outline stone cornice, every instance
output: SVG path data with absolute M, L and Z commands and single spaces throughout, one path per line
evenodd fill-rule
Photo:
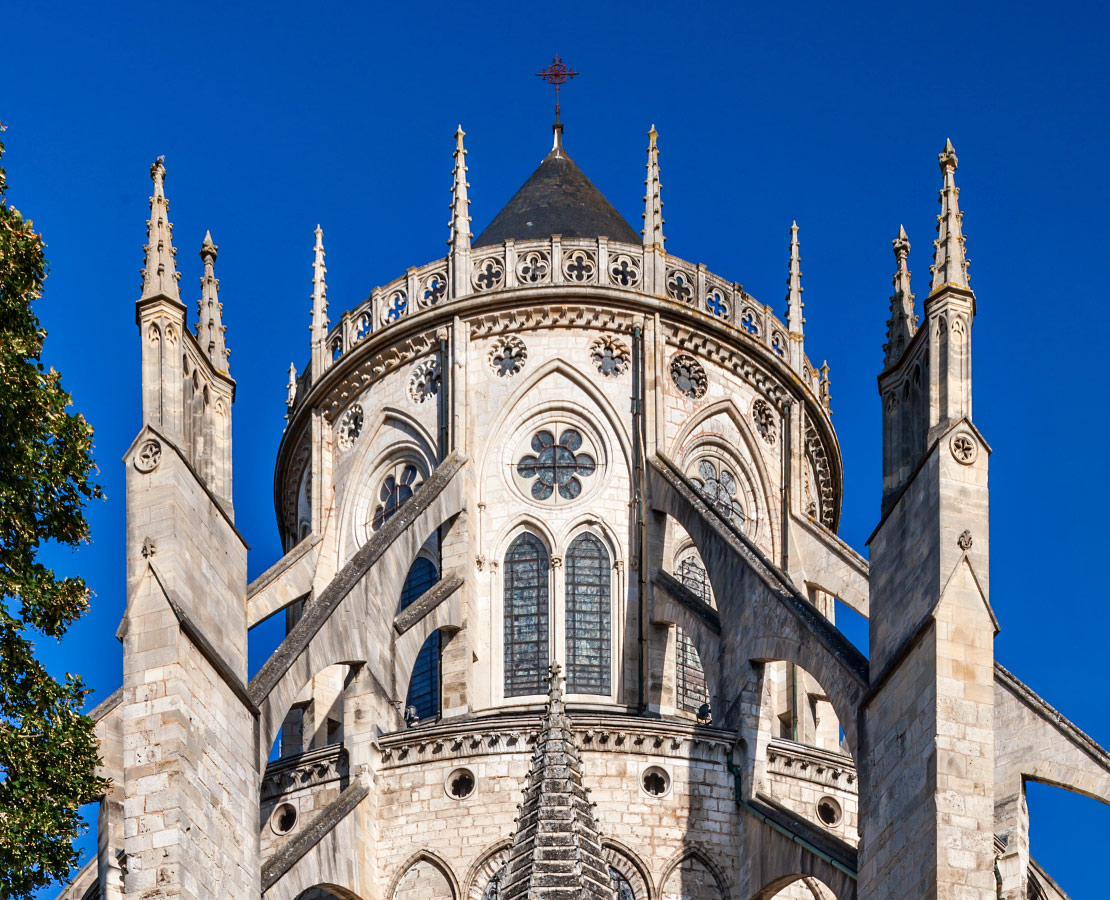
M 848 791 L 858 792 L 856 767 L 851 756 L 807 746 L 791 741 L 772 739 L 767 750 L 768 772 Z
M 262 802 L 299 791 L 346 778 L 348 774 L 348 756 L 343 744 L 334 744 L 290 757 L 278 759 L 268 765 L 262 778 L 260 798 Z
M 515 753 L 530 754 L 540 733 L 540 716 L 516 714 L 435 724 L 382 735 L 377 741 L 384 769 L 438 761 Z M 572 715 L 570 721 L 581 752 L 612 752 L 648 755 L 723 764 L 725 755 L 735 739 L 734 733 L 697 725 L 626 716 Z

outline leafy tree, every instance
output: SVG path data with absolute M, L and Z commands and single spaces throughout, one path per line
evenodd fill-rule
M 79 713 L 88 692 L 78 677 L 67 674 L 63 683 L 52 678 L 35 655 L 30 636 L 36 633 L 58 639 L 88 606 L 90 591 L 80 577 L 61 578 L 36 559 L 40 548 L 49 541 L 72 546 L 88 541 L 89 527 L 83 513 L 84 501 L 101 496 L 92 455 L 92 428 L 81 415 L 67 412 L 71 399 L 61 386 L 59 373 L 40 362 L 45 333 L 30 306 L 41 294 L 46 272 L 42 237 L 33 232 L 32 223 L 7 202 L 6 174 L 0 165 L 0 899 L 22 900 L 44 885 L 66 878 L 78 857 L 72 842 L 83 830 L 78 807 L 104 791 L 106 784 L 94 774 L 99 754 L 91 720 Z

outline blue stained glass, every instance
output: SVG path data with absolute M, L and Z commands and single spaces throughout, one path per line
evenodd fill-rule
M 549 611 L 549 556 L 543 543 L 534 535 L 524 532 L 511 543 L 505 557 L 503 614 L 504 620 L 504 695 L 510 697 L 544 693 L 546 689 L 546 674 L 549 663 L 548 625 Z
M 416 658 L 410 678 L 406 706 L 415 708 L 418 721 L 439 716 L 441 701 L 440 666 L 442 647 L 441 633 L 437 631 L 428 637 Z M 419 557 L 412 565 L 402 588 L 399 606 L 401 610 L 410 605 L 439 580 L 439 574 L 434 564 L 425 557 Z
M 611 676 L 611 566 L 609 553 L 602 541 L 592 534 L 583 534 L 576 538 L 569 547 L 566 563 L 566 633 L 567 691 L 573 693 L 609 695 Z

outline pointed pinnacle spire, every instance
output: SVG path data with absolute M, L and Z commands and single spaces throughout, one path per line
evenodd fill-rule
M 222 306 L 218 296 L 219 282 L 214 273 L 214 264 L 217 257 L 218 247 L 213 243 L 210 231 L 207 230 L 200 252 L 204 267 L 204 274 L 200 280 L 201 286 L 201 298 L 198 302 L 197 338 L 216 370 L 225 373 L 229 372 L 228 359 L 230 353 L 225 344 L 225 327 L 222 322 Z
M 800 253 L 798 235 L 799 229 L 796 220 L 792 223 L 791 230 L 789 272 L 787 282 L 788 287 L 787 302 L 788 306 L 787 317 L 787 323 L 790 333 L 802 335 L 805 320 L 802 313 L 804 306 L 802 299 L 803 288 L 801 284 Z
M 288 371 L 287 394 L 287 408 L 291 410 L 295 402 L 296 398 L 297 382 L 296 384 L 297 374 L 295 365 L 292 361 Z
M 454 181 L 453 179 L 449 246 L 454 250 L 470 248 L 471 238 L 468 191 L 469 184 L 466 179 L 467 167 L 465 162 L 466 152 L 463 140 L 465 134 L 460 123 L 455 134 L 456 146 L 454 153 Z
M 911 291 L 910 272 L 908 268 L 908 254 L 910 250 L 910 243 L 904 227 L 900 226 L 899 233 L 892 243 L 896 261 L 896 269 L 893 279 L 894 293 L 890 299 L 890 317 L 888 322 L 887 341 L 884 345 L 884 369 L 898 361 L 916 332 L 918 319 L 914 312 L 914 295 Z
M 939 165 L 943 175 L 943 184 L 940 194 L 941 212 L 937 217 L 938 223 L 937 228 L 938 236 L 934 243 L 934 261 L 931 267 L 932 279 L 930 293 L 934 292 L 947 284 L 966 289 L 970 288 L 967 270 L 969 265 L 965 252 L 965 239 L 962 232 L 962 213 L 958 205 L 959 190 L 956 186 L 954 177 L 958 161 L 952 142 L 948 139 L 944 149 L 938 156 Z
M 153 194 L 150 198 L 150 217 L 148 221 L 148 241 L 145 247 L 145 262 L 143 272 L 143 286 L 141 299 L 163 296 L 180 302 L 178 283 L 179 277 L 175 263 L 176 252 L 172 242 L 172 226 L 169 220 L 169 205 L 165 196 L 164 183 L 166 173 L 163 156 L 159 156 L 151 167 L 150 172 L 154 187 Z
M 647 170 L 647 176 L 645 180 L 645 212 L 643 213 L 644 225 L 642 232 L 644 247 L 657 246 L 661 251 L 664 245 L 662 208 L 657 139 L 658 134 L 653 123 L 648 133 L 649 139 Z
M 326 267 L 324 262 L 325 256 L 322 227 L 318 224 L 314 232 L 315 236 L 313 271 L 312 312 L 311 332 L 313 345 L 318 342 L 322 344 L 326 339 L 329 323 L 327 314 L 328 306 L 326 295 Z M 314 373 L 315 378 L 321 373 Z
M 500 893 L 501 900 L 557 900 L 570 896 L 600 900 L 616 900 L 599 832 L 587 791 L 582 782 L 582 765 L 570 721 L 564 713 L 559 664 L 551 665 L 547 706 L 525 784 L 524 795 Z

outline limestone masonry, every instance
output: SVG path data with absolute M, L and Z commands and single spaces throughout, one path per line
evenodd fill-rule
M 121 627 L 124 685 L 93 712 L 110 790 L 100 801 L 99 852 L 62 896 L 66 900 L 334 900 L 829 900 L 1019 900 L 1065 896 L 1029 854 L 1025 781 L 1046 781 L 1110 803 L 1110 756 L 993 659 L 996 618 L 989 603 L 988 446 L 972 420 L 971 333 L 977 300 L 969 285 L 951 142 L 940 153 L 941 203 L 929 291 L 917 313 L 904 229 L 894 238 L 894 286 L 882 373 L 883 501 L 867 560 L 837 537 L 843 466 L 831 419 L 829 370 L 806 357 L 798 228 L 790 229 L 785 322 L 742 287 L 665 252 L 656 130 L 649 131 L 642 233 L 637 234 L 567 155 L 558 123 L 551 153 L 481 235 L 471 235 L 463 130 L 456 132 L 449 255 L 405 273 L 338 316 L 328 308 L 323 232 L 314 235 L 310 359 L 289 371 L 287 425 L 275 468 L 275 502 L 286 555 L 248 585 L 246 543 L 233 522 L 231 441 L 233 396 L 211 234 L 204 237 L 200 302 L 192 328 L 181 298 L 161 158 L 155 163 L 143 288 L 136 310 L 142 349 L 142 427 L 127 455 L 127 604 Z M 247 630 L 280 613 L 287 635 L 269 660 L 248 669 Z M 835 599 L 870 619 L 870 658 L 864 657 L 834 626 Z

